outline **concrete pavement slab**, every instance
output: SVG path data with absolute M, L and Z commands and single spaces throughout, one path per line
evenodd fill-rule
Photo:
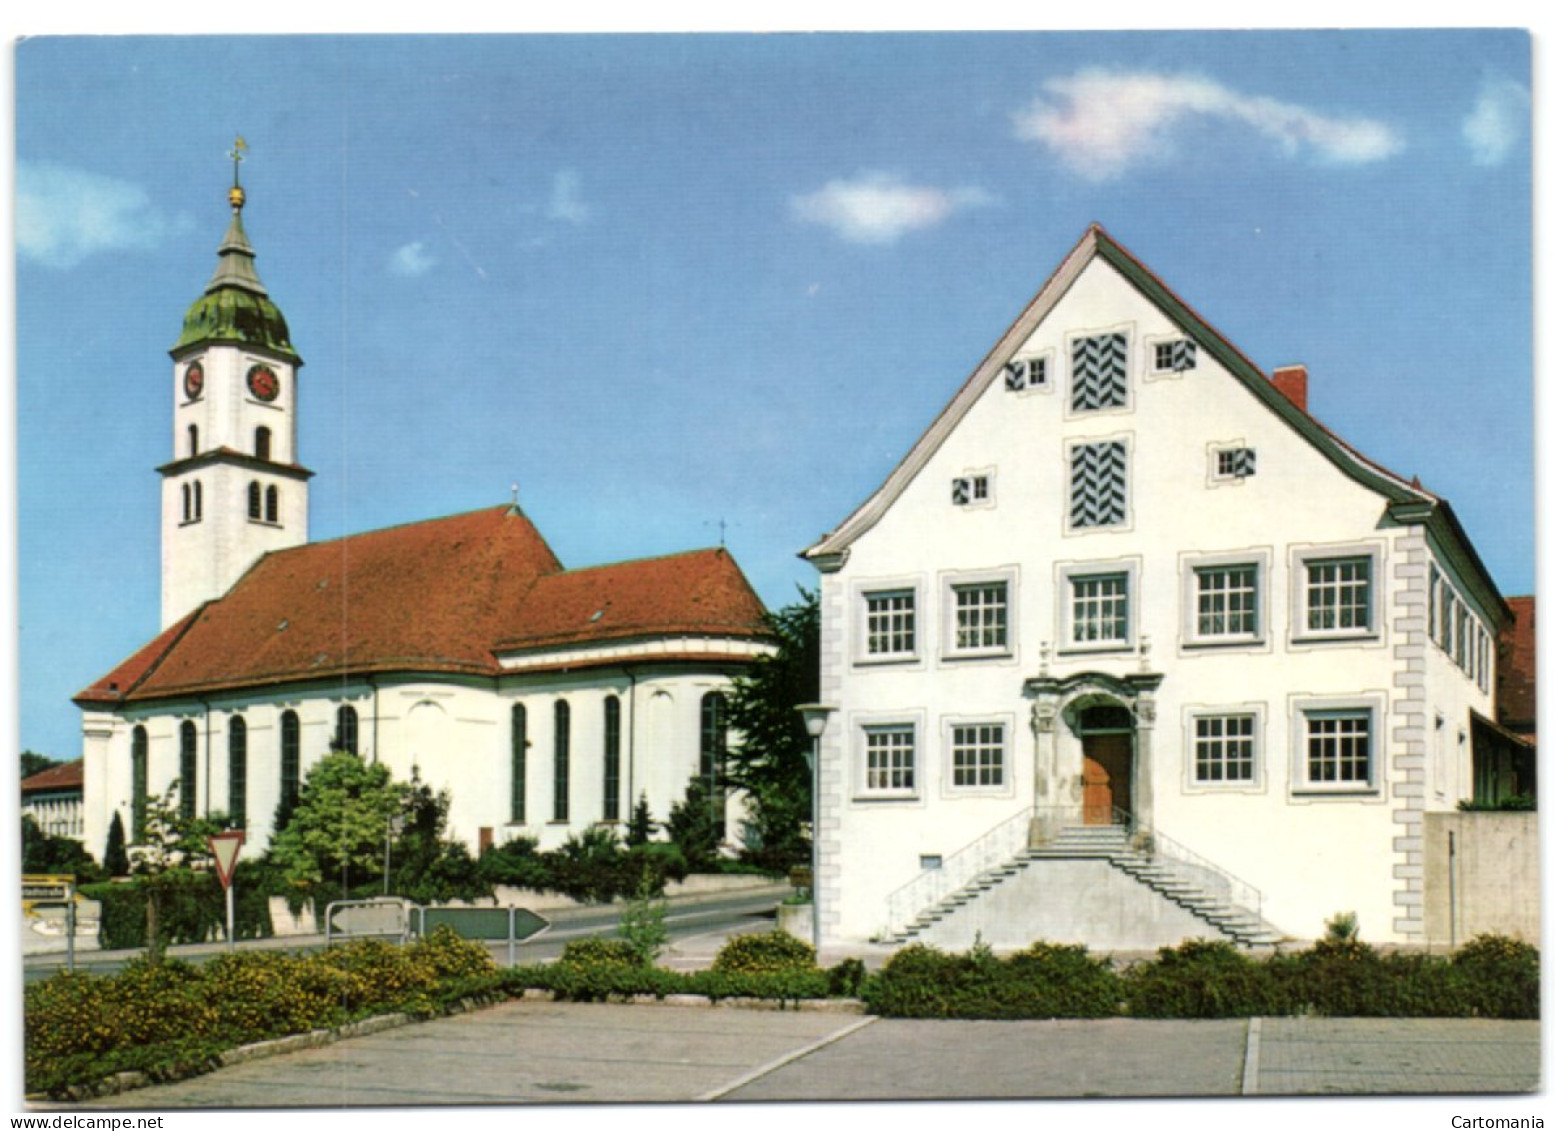
M 1248 1090 L 1267 1095 L 1338 1094 L 1510 1093 L 1537 1090 L 1540 1076 L 1539 1022 L 1454 1019 L 1272 1018 L 1260 1020 L 1257 1061 Z
M 988 1021 L 882 1020 L 725 1096 L 729 1100 L 869 1100 L 1233 1095 L 1239 1091 L 1247 1025 L 1246 1021 L 1150 1022 L 1110 1019 L 1097 1021 Z
M 858 1023 L 856 1015 L 658 1006 L 517 1002 L 232 1067 L 186 1081 L 103 1098 L 81 1106 L 130 1109 L 411 1106 L 433 1104 L 489 1104 L 689 1101 L 720 1089 L 767 1065 Z

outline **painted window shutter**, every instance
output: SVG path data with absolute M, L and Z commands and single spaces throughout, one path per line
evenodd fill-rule
M 1071 454 L 1070 505 L 1070 527 L 1077 528 L 1113 526 L 1125 523 L 1127 516 L 1127 448 L 1120 440 L 1077 446 Z
M 1110 407 L 1121 407 L 1127 404 L 1127 337 L 1120 332 L 1082 338 L 1074 343 L 1072 355 L 1072 374 L 1071 407 L 1077 411 L 1087 411 Z

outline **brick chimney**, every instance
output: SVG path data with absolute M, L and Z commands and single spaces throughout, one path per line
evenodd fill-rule
M 1270 379 L 1275 388 L 1303 412 L 1307 412 L 1308 394 L 1308 374 L 1305 365 L 1297 365 L 1277 368 L 1273 372 Z

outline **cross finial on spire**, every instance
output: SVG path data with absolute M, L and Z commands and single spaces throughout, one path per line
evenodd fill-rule
M 240 183 L 239 168 L 248 148 L 246 143 L 241 135 L 236 135 L 234 145 L 227 155 L 232 160 L 234 168 L 234 177 L 233 186 L 229 193 L 229 201 L 235 211 L 241 210 L 245 199 L 245 195 Z

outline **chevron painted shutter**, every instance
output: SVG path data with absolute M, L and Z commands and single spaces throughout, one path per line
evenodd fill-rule
M 1069 521 L 1071 528 L 1102 527 L 1123 524 L 1127 518 L 1127 448 L 1121 440 L 1076 446 L 1071 452 L 1070 497 Z
M 1078 412 L 1127 405 L 1127 337 L 1121 333 L 1110 333 L 1083 338 L 1073 343 L 1071 407 Z
M 1179 339 L 1157 344 L 1155 348 L 1155 363 L 1154 367 L 1157 372 L 1182 372 L 1196 368 L 1196 343 L 1186 339 Z

